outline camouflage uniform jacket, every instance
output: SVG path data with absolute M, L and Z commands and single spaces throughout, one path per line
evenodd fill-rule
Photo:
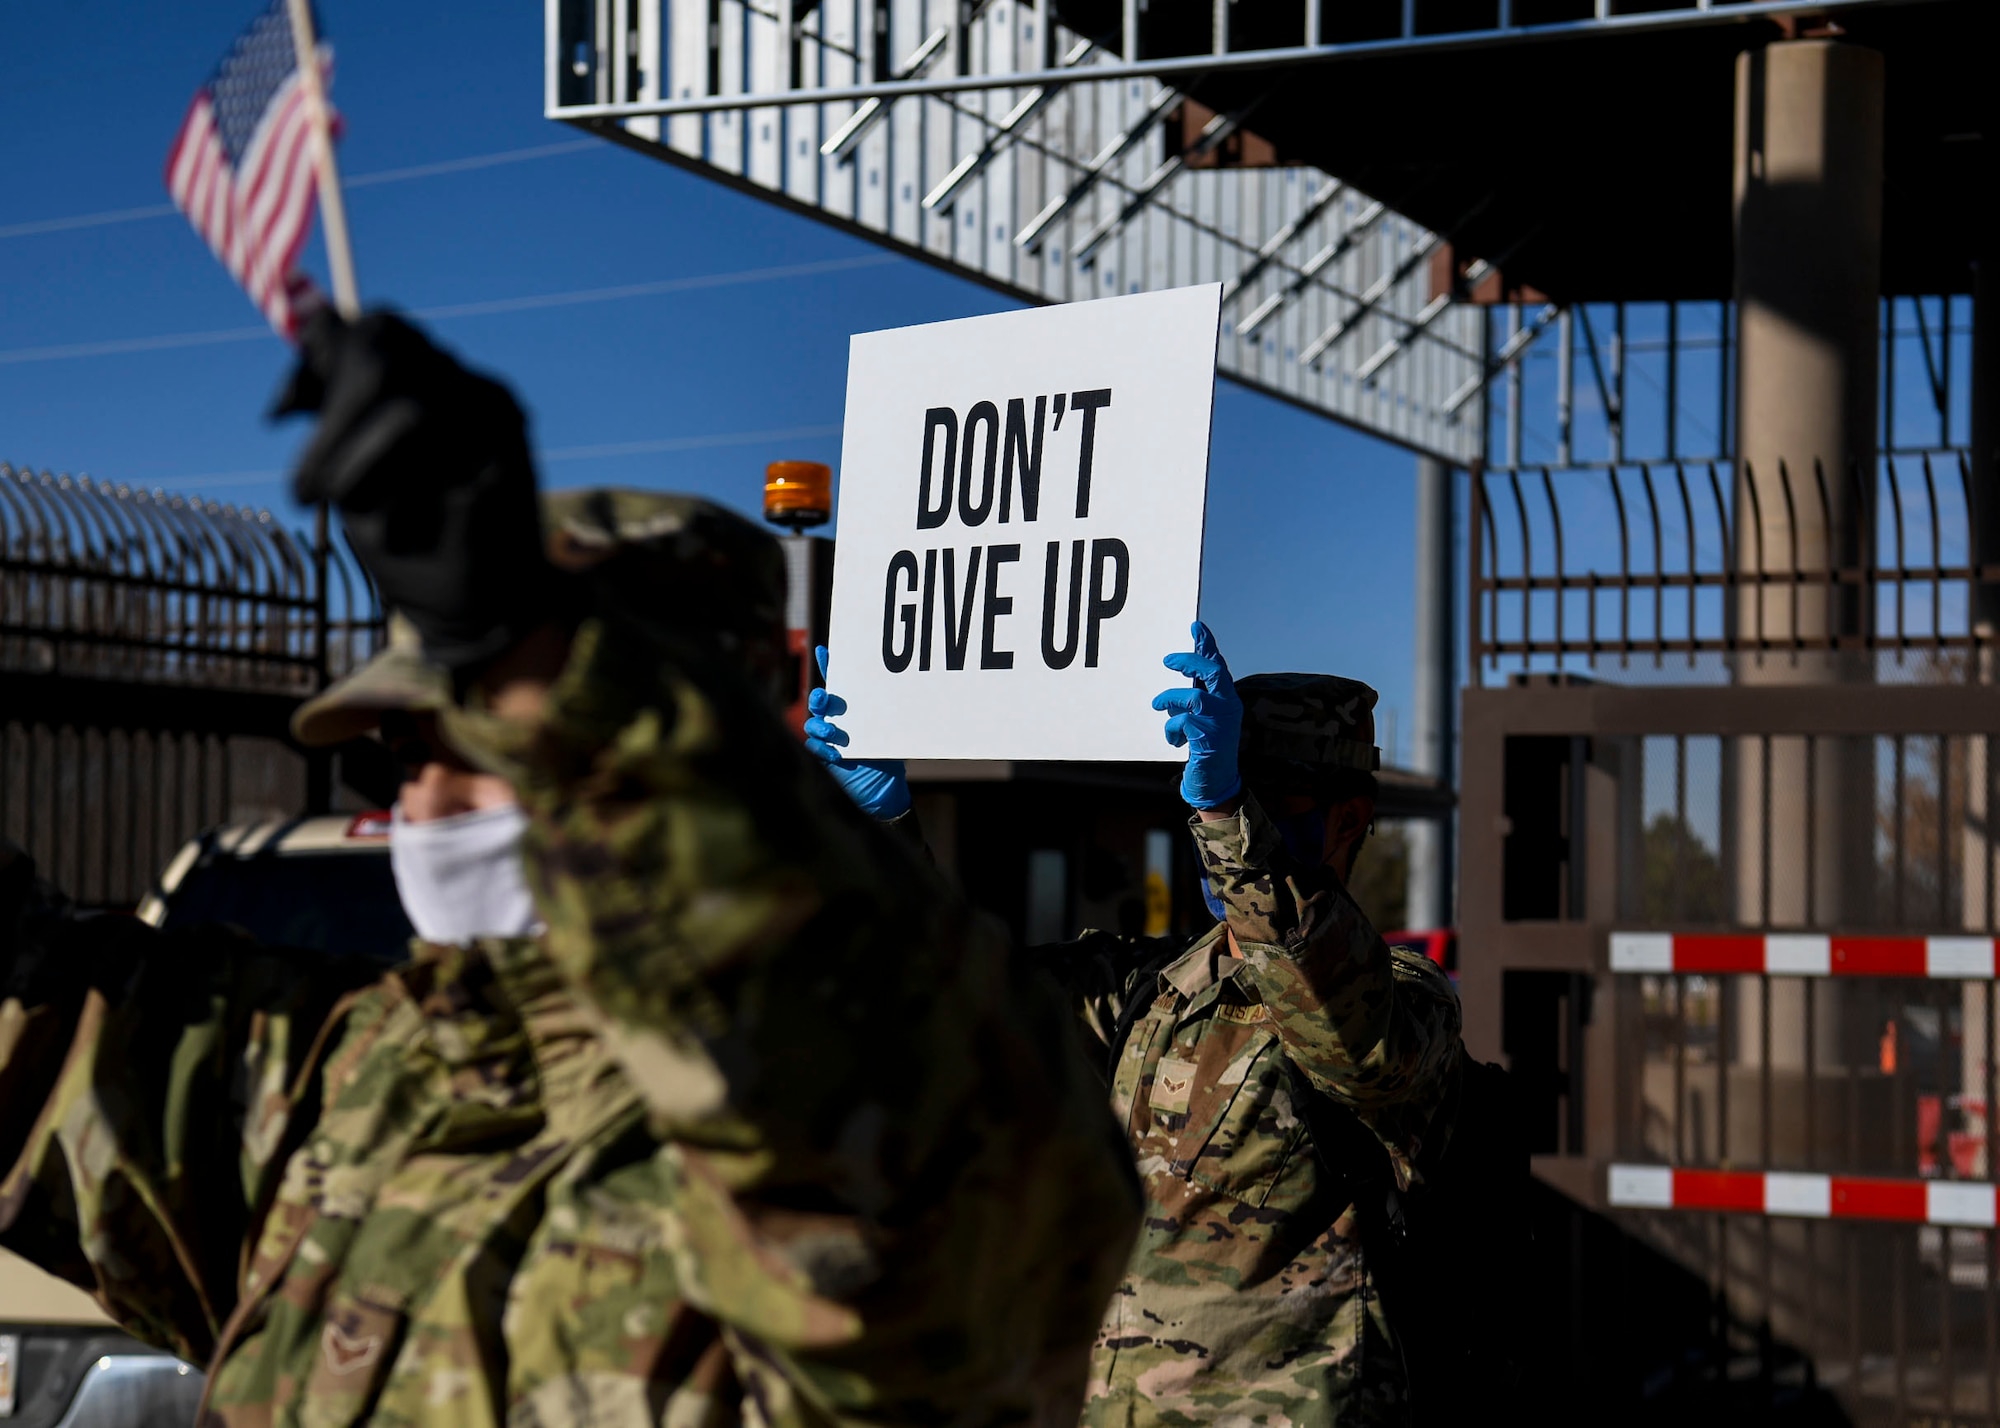
M 1271 1425 L 1275 1428 L 1403 1422 L 1402 1362 L 1366 1263 L 1351 1195 L 1323 1172 L 1294 1104 L 1295 1073 L 1353 1113 L 1379 1137 L 1405 1187 L 1424 1149 L 1439 1150 L 1449 1128 L 1439 1122 L 1460 1066 L 1459 1005 L 1450 981 L 1424 957 L 1386 947 L 1329 871 L 1291 868 L 1268 817 L 1249 797 L 1236 817 L 1191 825 L 1211 888 L 1224 903 L 1242 958 L 1232 957 L 1222 924 L 1175 957 L 1170 947 L 1095 934 L 1037 956 L 1067 987 L 1088 1026 L 1102 1038 L 1132 996 L 1149 999 L 1111 1069 L 1113 1109 L 1126 1127 L 1147 1193 L 1141 1240 L 1099 1335 L 1084 1420 L 1087 1425 Z
M 0 885 L 0 1242 L 84 1286 L 137 1334 L 211 1366 L 210 1423 L 714 1424 L 1074 1423 L 1093 1333 L 1128 1252 L 1139 1208 L 1136 1180 L 1068 1018 L 1009 957 L 993 924 L 972 914 L 895 836 L 873 827 L 703 647 L 606 619 L 587 622 L 540 722 L 508 725 L 472 709 L 453 715 L 455 744 L 509 773 L 532 820 L 525 859 L 548 926 L 543 938 L 436 950 L 387 977 L 214 935 L 160 936 L 125 919 L 76 920 L 12 859 Z

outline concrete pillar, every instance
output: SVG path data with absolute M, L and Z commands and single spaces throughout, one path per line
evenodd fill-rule
M 1411 764 L 1414 772 L 1453 779 L 1457 704 L 1455 552 L 1455 471 L 1429 456 L 1417 458 L 1415 633 Z M 1411 826 L 1406 920 L 1415 929 L 1448 928 L 1455 917 L 1454 823 L 1448 819 L 1415 821 Z
M 1862 564 L 1875 476 L 1883 147 L 1883 59 L 1875 52 L 1827 39 L 1780 42 L 1738 57 L 1734 186 L 1738 316 L 1736 562 L 1743 571 L 1815 573 Z M 1758 741 L 1743 740 L 1734 759 L 1738 914 L 1743 923 L 1801 926 L 1865 925 L 1871 920 L 1874 883 L 1873 751 L 1865 741 L 1820 741 L 1809 759 L 1803 741 L 1774 740 L 1767 769 Z M 1872 678 L 1872 659 L 1852 652 L 1791 654 L 1783 648 L 1792 637 L 1862 632 L 1869 617 L 1856 586 L 1777 583 L 1740 592 L 1733 613 L 1738 636 L 1765 641 L 1765 653 L 1739 655 L 1734 674 L 1741 683 L 1819 684 Z M 1762 843 L 1768 806 L 1768 887 Z
M 1815 458 L 1828 466 L 1872 458 L 1876 447 L 1877 359 L 1883 156 L 1883 61 L 1878 53 L 1831 40 L 1800 40 L 1745 53 L 1738 59 L 1735 173 L 1736 287 L 1739 306 L 1738 457 L 1757 470 L 1760 492 L 1780 459 L 1809 473 Z M 1836 524 L 1847 514 L 1846 497 L 1834 495 Z M 1802 509 L 1800 522 L 1822 523 L 1822 512 Z M 1782 523 L 1782 511 L 1766 508 L 1764 519 Z
M 1863 564 L 1875 478 L 1883 148 L 1883 60 L 1879 54 L 1830 40 L 1796 40 L 1738 57 L 1734 176 L 1738 319 L 1736 559 L 1738 570 L 1811 573 Z M 1851 927 L 1873 923 L 1875 808 L 1872 741 L 1776 739 L 1742 739 L 1732 749 L 1737 917 L 1748 925 Z M 1771 1079 L 1774 1148 L 1781 1157 L 1824 1068 L 1863 1055 L 1863 1048 L 1838 1045 L 1828 1002 L 1819 1002 L 1818 1066 L 1805 1065 L 1805 997 L 1816 994 L 1817 978 L 1776 978 L 1741 985 L 1733 1062 L 1722 1068 L 1734 1092 L 1753 1103 L 1761 1059 Z M 1822 685 L 1872 677 L 1872 659 L 1860 653 L 1789 655 L 1782 647 L 1792 637 L 1863 632 L 1870 616 L 1855 587 L 1776 584 L 1741 593 L 1733 612 L 1738 636 L 1766 641 L 1764 657 L 1738 656 L 1734 676 L 1743 683 Z M 1795 1291 L 1764 1311 L 1777 1338 L 1811 1342 L 1815 1327 L 1809 1307 L 1839 1294 L 1839 1266 L 1781 1239 L 1797 1270 Z

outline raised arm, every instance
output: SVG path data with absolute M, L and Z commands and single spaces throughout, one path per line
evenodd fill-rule
M 1233 813 L 1190 821 L 1211 893 L 1225 905 L 1228 930 L 1292 1060 L 1322 1092 L 1360 1111 L 1374 1111 L 1402 1101 L 1430 1102 L 1441 1093 L 1459 1044 L 1460 1014 L 1456 995 L 1443 973 L 1425 958 L 1395 956 L 1330 869 L 1296 862 L 1254 796 L 1244 795 Z
M 583 622 L 547 691 L 504 683 L 484 709 L 451 719 L 452 739 L 510 775 L 532 820 L 525 856 L 554 957 L 602 1013 L 611 1043 L 668 1139 L 682 1270 L 700 1306 L 785 1357 L 787 1382 L 805 1386 L 838 1415 L 901 1411 L 992 1419 L 1064 1405 L 1120 1261 L 1130 1204 L 1126 1160 L 1065 1028 L 1022 983 L 991 923 L 968 912 L 914 848 L 858 811 L 701 638 L 605 612 Z M 950 1346 L 940 1360 L 915 1350 L 921 1341 Z
M 659 509 L 638 523 L 651 537 L 620 541 L 615 520 L 579 539 L 573 571 L 543 608 L 567 612 L 521 633 L 527 611 L 473 543 L 440 554 L 433 569 L 377 532 L 417 527 L 450 542 L 533 524 L 533 480 L 512 419 L 503 451 L 463 424 L 458 378 L 412 362 L 421 389 L 387 402 L 342 398 L 348 361 L 363 389 L 378 352 L 407 343 L 375 320 L 333 338 L 322 431 L 300 475 L 301 494 L 332 498 L 385 593 L 453 663 L 466 699 L 442 719 L 449 743 L 513 784 L 530 822 L 523 853 L 552 958 L 581 994 L 651 1115 L 662 1229 L 688 1300 L 735 1332 L 738 1371 L 771 1391 L 774 1416 L 789 1420 L 785 1394 L 836 1420 L 991 1422 L 1075 1418 L 1088 1346 L 1137 1222 L 1136 1182 L 1096 1085 L 1060 1015 L 1028 986 L 991 921 L 973 915 L 913 848 L 863 815 L 779 720 L 755 629 L 730 623 L 743 601 L 721 599 L 732 559 L 776 557 L 768 537 L 716 512 L 709 535 Z
M 1190 686 L 1161 693 L 1154 706 L 1169 714 L 1166 737 L 1191 749 L 1182 794 L 1195 810 L 1190 825 L 1207 883 L 1208 897 L 1294 1066 L 1321 1092 L 1353 1109 L 1377 1131 L 1405 1171 L 1421 1151 L 1437 1110 L 1449 1096 L 1460 1058 L 1460 1009 L 1454 987 L 1428 959 L 1391 951 L 1358 908 L 1324 853 L 1327 842 L 1324 812 L 1305 820 L 1320 838 L 1310 854 L 1291 847 L 1240 776 L 1238 755 L 1245 714 L 1234 681 L 1208 629 L 1196 624 L 1193 651 L 1167 656 L 1166 665 L 1190 678 Z

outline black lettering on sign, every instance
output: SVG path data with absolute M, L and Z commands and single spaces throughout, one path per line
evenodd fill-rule
M 1000 440 L 999 414 L 993 402 L 981 401 L 970 407 L 965 420 L 959 495 L 960 518 L 966 527 L 982 525 L 991 511 L 995 493 L 996 462 Z M 985 432 L 984 456 L 980 494 L 976 504 L 972 498 L 972 485 L 979 430 L 983 427 Z
M 1007 406 L 1005 436 L 998 520 L 1003 523 L 1010 521 L 1012 491 L 1018 462 L 1023 521 L 1036 522 L 1038 515 L 1047 397 L 1037 395 L 1035 402 L 1032 447 L 1030 446 L 1023 398 L 1010 399 Z
M 1054 638 L 1056 616 L 1059 567 L 1062 543 L 1054 540 L 1048 543 L 1044 591 L 1041 646 L 1045 665 L 1052 669 L 1066 669 L 1077 655 L 1085 542 L 1078 540 L 1071 543 L 1067 628 L 1064 643 L 1058 648 Z
M 951 510 L 958 429 L 957 417 L 949 407 L 932 407 L 926 412 L 917 522 L 917 529 L 931 529 L 943 525 Z M 934 508 L 930 503 L 936 436 L 941 429 L 945 434 L 938 503 Z
M 1100 625 L 1122 611 L 1127 597 L 1129 574 L 1129 552 L 1124 542 L 1114 537 L 1092 541 L 1090 592 L 1085 661 L 1087 668 L 1098 665 Z M 1105 587 L 1105 573 L 1107 564 L 1115 566 L 1115 584 L 1108 593 Z
M 1074 409 L 1083 413 L 1075 511 L 1076 518 L 1082 519 L 1089 515 L 1097 412 L 1111 405 L 1112 391 L 1107 388 L 1072 393 L 1070 400 Z
M 993 545 L 987 548 L 987 574 L 982 626 L 982 641 L 980 667 L 984 669 L 1009 669 L 1013 667 L 1012 651 L 999 651 L 994 648 L 995 620 L 1012 612 L 1013 597 L 1000 595 L 998 587 L 1001 566 L 1019 561 L 1020 548 L 1018 544 Z
M 937 560 L 938 554 L 936 548 L 925 551 L 922 591 L 922 606 L 919 665 L 920 672 L 931 669 Z
M 883 663 L 889 672 L 900 673 L 908 668 L 914 651 L 916 612 L 914 602 L 897 603 L 900 590 L 899 574 L 906 575 L 910 595 L 917 591 L 916 559 L 913 552 L 904 550 L 896 553 L 889 563 L 885 585 L 885 607 L 882 644 Z M 896 632 L 899 622 L 902 630 L 901 647 L 897 647 Z
M 943 578 L 942 587 L 945 621 L 945 657 L 947 670 L 962 670 L 965 664 L 978 579 L 980 547 L 973 547 L 969 553 L 961 602 L 954 579 L 956 551 L 950 548 L 943 550 Z

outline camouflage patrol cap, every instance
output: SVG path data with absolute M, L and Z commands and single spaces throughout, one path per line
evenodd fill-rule
M 1300 791 L 1323 791 L 1356 784 L 1355 774 L 1371 776 L 1380 765 L 1372 711 L 1378 699 L 1377 691 L 1360 681 L 1324 674 L 1277 673 L 1253 675 L 1236 681 L 1235 687 L 1245 707 L 1238 754 L 1245 779 L 1254 785 Z
M 444 670 L 426 661 L 416 627 L 400 614 L 389 614 L 385 646 L 368 661 L 299 707 L 293 715 L 291 730 L 299 743 L 309 747 L 336 745 L 367 734 L 379 726 L 383 714 L 391 711 L 436 712 L 451 703 L 451 679 Z
M 646 608 L 674 611 L 677 621 L 715 633 L 727 645 L 783 638 L 788 588 L 784 550 L 776 538 L 757 524 L 715 503 L 693 495 L 622 488 L 594 488 L 544 494 L 543 513 L 551 560 L 560 570 L 590 571 L 621 555 L 618 587 Z
M 643 607 L 674 611 L 677 618 L 714 632 L 725 647 L 738 654 L 783 641 L 787 584 L 783 549 L 774 537 L 739 515 L 697 496 L 616 488 L 595 488 L 544 494 L 542 501 L 543 524 L 552 564 L 571 572 L 588 571 L 622 555 L 620 589 Z M 388 618 L 386 645 L 369 661 L 301 706 L 292 717 L 293 736 L 306 746 L 332 746 L 374 731 L 386 711 L 437 712 L 453 702 L 450 675 L 426 660 L 416 627 L 397 613 Z

